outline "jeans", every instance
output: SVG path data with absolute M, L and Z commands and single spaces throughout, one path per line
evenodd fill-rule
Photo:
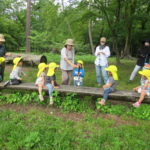
M 48 89 L 49 96 L 52 96 L 52 91 L 53 93 L 54 89 L 52 85 L 53 84 L 47 83 L 46 86 Z
M 142 67 L 137 65 L 136 65 L 133 71 L 130 76 L 130 79 L 128 79 L 132 81 L 137 73 Z
M 101 71 L 104 79 L 104 80 L 105 85 L 108 79 L 107 71 L 105 69 L 107 66 L 108 65 L 104 66 L 99 66 L 95 65 L 96 71 L 97 83 L 100 84 L 101 84 Z
M 109 93 L 113 92 L 111 91 L 113 90 L 109 87 L 110 88 L 104 88 L 103 99 L 106 100 L 108 99 Z
M 82 87 L 83 83 L 83 82 L 76 80 L 74 80 L 74 85 L 75 87 L 78 86 Z

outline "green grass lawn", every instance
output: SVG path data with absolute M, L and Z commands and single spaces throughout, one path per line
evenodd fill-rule
M 118 85 L 118 89 L 123 90 L 132 90 L 135 86 L 139 85 L 140 81 L 140 76 L 137 74 L 133 83 L 131 84 L 127 84 L 127 82 L 129 79 L 129 77 L 134 67 L 135 63 L 136 62 L 132 60 L 123 60 L 125 59 L 121 60 L 121 65 L 118 66 L 118 72 L 119 78 Z M 97 87 L 96 77 L 94 61 L 95 57 L 91 55 L 82 55 L 80 56 L 76 56 L 76 62 L 79 58 L 80 59 L 84 61 L 85 77 L 83 83 L 84 81 L 84 86 Z M 23 78 L 25 82 L 35 82 L 36 78 L 37 71 L 38 71 L 37 67 L 24 67 L 24 72 L 28 75 Z M 56 54 L 44 54 L 47 56 L 48 60 L 48 62 L 53 62 L 59 63 L 60 59 L 60 56 Z M 6 66 L 5 79 L 6 80 L 10 79 L 9 78 L 9 74 L 12 68 L 12 66 Z M 57 77 L 57 82 L 61 84 L 61 70 L 58 70 L 56 73 Z M 115 59 L 116 58 L 113 57 L 109 58 L 109 64 L 115 64 Z
M 44 112 L 40 110 L 35 107 L 27 111 L 22 113 L 11 110 L 0 110 L 0 149 L 3 150 L 5 149 L 10 150 L 64 150 L 118 150 L 149 150 L 150 144 L 150 129 L 149 122 L 141 120 L 134 120 L 130 118 L 121 118 L 113 116 L 96 116 L 92 114 L 85 114 L 78 117 L 78 121 L 74 119 L 68 119 L 69 114 L 65 114 L 64 116 L 54 116 L 58 112 L 47 111 L 49 112 Z

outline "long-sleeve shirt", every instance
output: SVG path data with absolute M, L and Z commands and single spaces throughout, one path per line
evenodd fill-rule
M 77 68 L 76 67 L 73 71 L 73 74 L 71 74 L 75 77 L 78 76 L 78 72 L 79 73 L 79 77 L 82 77 L 83 79 L 84 75 L 84 69 L 80 68 L 80 70 Z
M 23 68 L 18 66 L 13 70 L 12 71 L 10 75 L 10 79 L 15 79 L 20 80 L 22 75 L 23 75 L 22 69 Z
M 6 50 L 4 46 L 2 45 L 0 45 L 0 57 L 1 57 L 5 56 Z
M 98 47 L 97 45 L 95 53 L 96 58 L 95 61 L 95 65 L 100 66 L 104 66 L 108 65 L 108 63 L 107 59 L 110 55 L 110 50 L 108 46 L 105 46 L 102 50 L 99 45 Z M 103 52 L 105 54 L 98 54 L 99 52 Z

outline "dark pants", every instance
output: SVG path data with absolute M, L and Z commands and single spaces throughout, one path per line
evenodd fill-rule
M 17 79 L 11 79 L 10 82 L 11 85 L 18 85 L 22 83 L 22 81 Z
M 1 65 L 0 63 L 0 82 L 4 80 L 4 73 L 5 67 L 5 63 L 4 61 Z

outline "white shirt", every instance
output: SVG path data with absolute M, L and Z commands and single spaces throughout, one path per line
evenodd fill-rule
M 110 55 L 110 50 L 108 46 L 106 46 L 102 49 L 101 50 L 99 45 L 98 47 L 97 45 L 95 53 L 96 58 L 95 61 L 95 65 L 100 66 L 104 66 L 108 65 L 107 57 L 111 56 Z M 105 54 L 98 54 L 99 52 L 103 52 Z

